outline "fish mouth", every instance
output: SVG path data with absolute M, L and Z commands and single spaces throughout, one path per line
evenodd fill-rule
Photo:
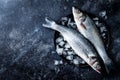
M 82 11 L 81 11 L 77 8 L 73 7 L 72 8 L 72 12 L 75 19 L 83 22 L 84 20 L 85 22 L 86 16 Z
M 72 7 L 72 9 L 73 15 L 79 16 L 78 15 L 80 16 L 78 17 L 82 17 L 83 16 L 83 12 L 78 9 L 79 8 Z
M 94 70 L 101 74 L 102 70 L 100 66 L 98 65 L 96 65 L 100 68 L 95 68 Z
M 99 62 L 96 61 L 91 63 L 90 62 L 90 66 L 96 71 L 101 74 L 102 70 L 100 65 Z
M 78 14 L 81 13 L 81 11 L 74 7 L 72 7 L 73 14 L 74 13 Z

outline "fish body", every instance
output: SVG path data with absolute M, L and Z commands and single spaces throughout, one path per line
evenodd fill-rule
M 87 14 L 85 14 L 78 9 L 74 7 L 72 9 L 74 20 L 80 33 L 90 41 L 94 46 L 100 56 L 104 63 L 107 73 L 109 73 L 109 72 L 114 65 L 113 64 L 112 60 L 109 58 L 105 49 L 104 42 L 103 44 L 102 38 L 101 38 L 96 26 L 94 23 Z
M 51 21 L 46 18 L 46 24 L 43 24 L 44 27 L 52 29 L 57 31 L 61 33 L 64 38 L 72 48 L 78 56 L 79 56 L 89 65 L 96 71 L 99 73 L 101 73 L 101 69 L 102 71 L 101 67 L 100 62 L 98 58 L 99 56 L 98 57 L 97 53 L 93 47 L 85 37 L 84 37 L 78 32 L 77 31 L 67 27 L 60 25 L 57 24 L 53 21 Z

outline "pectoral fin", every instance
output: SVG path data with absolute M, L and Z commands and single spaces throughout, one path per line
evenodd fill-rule
M 80 24 L 83 29 L 86 30 L 87 30 L 86 26 L 82 23 Z

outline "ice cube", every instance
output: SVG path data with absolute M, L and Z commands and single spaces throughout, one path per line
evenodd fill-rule
M 56 43 L 61 43 L 59 42 L 63 41 L 63 37 L 59 37 L 56 39 Z
M 65 25 L 65 22 L 62 22 L 62 25 Z
M 64 48 L 60 48 L 57 44 L 56 52 L 60 55 L 62 55 L 63 49 Z
M 67 26 L 69 26 L 71 23 L 71 19 L 69 17 Z
M 74 59 L 73 62 L 76 66 L 77 65 L 79 64 L 79 61 L 76 59 Z
M 59 43 L 59 46 L 63 47 L 65 43 L 66 42 L 62 41 Z
M 73 60 L 73 55 L 70 55 L 66 57 L 66 59 L 71 60 Z
M 95 21 L 95 24 L 98 25 L 100 23 L 97 21 Z
M 65 45 L 65 48 L 70 48 L 70 46 L 67 42 Z
M 64 48 L 65 52 L 66 51 L 70 50 L 68 48 Z
M 76 54 L 73 52 L 73 51 L 67 51 L 68 55 Z
M 69 19 L 66 17 L 62 17 L 61 20 L 66 21 Z
M 101 28 L 100 26 L 100 30 L 101 32 L 106 31 L 106 29 L 103 25 Z
M 63 51 L 63 55 L 67 55 L 67 52 L 65 51 Z
M 60 59 L 59 64 L 63 64 L 63 61 L 61 60 Z

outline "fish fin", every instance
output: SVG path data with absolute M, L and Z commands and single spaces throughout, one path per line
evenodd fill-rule
M 80 24 L 83 29 L 86 30 L 87 30 L 86 26 L 82 23 Z
M 107 63 L 106 62 L 105 67 L 106 71 L 108 74 L 114 71 L 116 71 L 116 67 L 112 61 L 111 61 Z
M 56 23 L 55 22 L 50 20 L 46 17 L 45 19 L 46 23 L 44 24 L 42 24 L 42 26 L 48 28 L 53 29 L 57 26 L 55 26 Z

